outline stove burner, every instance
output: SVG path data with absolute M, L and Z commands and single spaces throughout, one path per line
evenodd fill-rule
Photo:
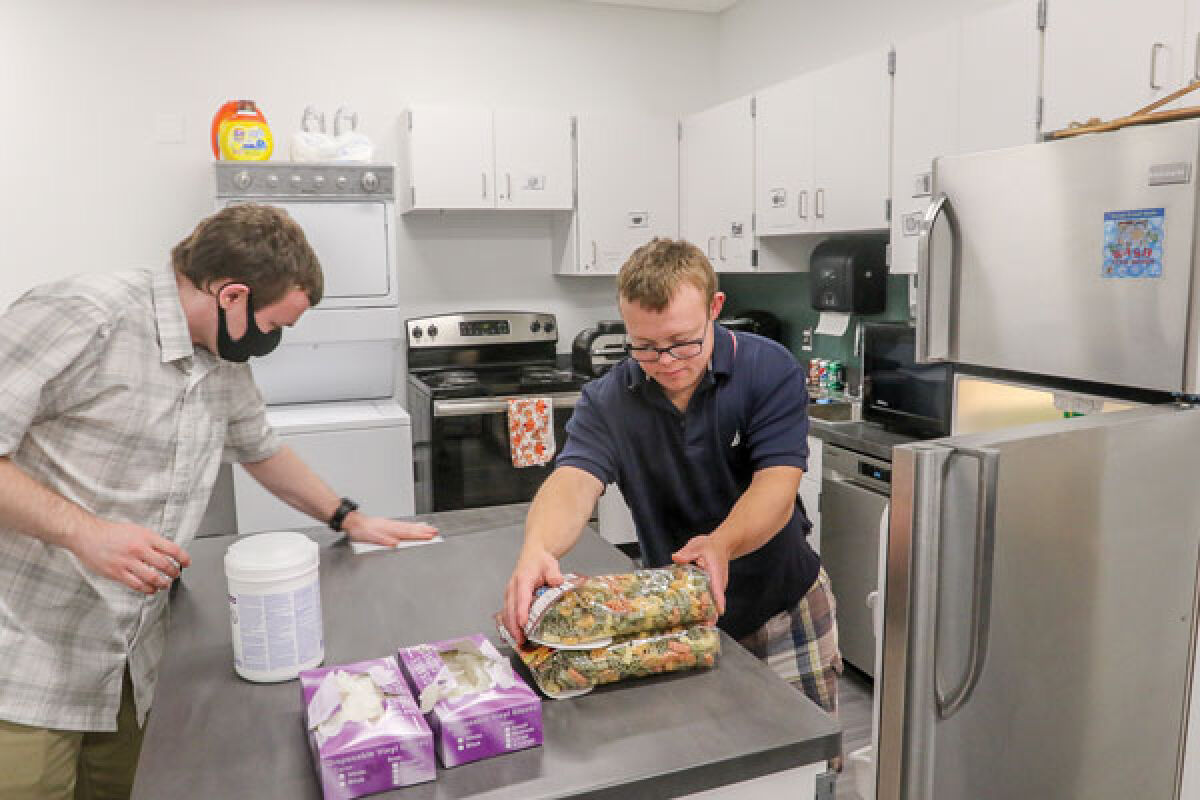
M 468 370 L 451 370 L 440 374 L 439 385 L 450 387 L 472 386 L 479 383 L 479 378 L 476 373 Z
M 520 378 L 522 384 L 541 384 L 556 383 L 571 380 L 573 376 L 571 372 L 547 366 L 536 365 L 522 367 Z

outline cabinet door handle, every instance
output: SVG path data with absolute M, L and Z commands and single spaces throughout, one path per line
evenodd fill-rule
M 591 263 L 593 267 L 597 266 L 597 244 L 595 240 L 592 240 L 591 245 L 592 252 L 592 256 Z
M 719 240 L 719 256 L 720 260 L 725 261 L 726 259 L 726 247 L 725 249 L 726 237 L 722 235 Z
M 713 251 L 714 237 L 708 237 L 707 241 L 706 252 L 706 256 L 711 260 L 714 256 Z
M 512 199 L 511 177 L 511 173 L 506 173 L 506 198 L 511 201 Z
M 798 195 L 798 213 L 800 219 L 808 219 L 808 211 L 807 207 L 808 201 L 808 190 L 801 190 Z
M 824 200 L 824 188 L 816 190 L 815 195 L 815 217 L 819 219 L 823 219 L 825 215 Z
M 1198 32 L 1196 37 L 1194 57 L 1194 61 L 1193 80 L 1200 80 L 1200 32 Z
M 487 176 L 486 172 L 481 172 L 482 184 L 482 198 L 486 200 L 488 196 L 487 181 Z
M 1162 84 L 1158 83 L 1157 74 L 1158 57 L 1160 50 L 1166 50 L 1166 45 L 1160 42 L 1156 42 L 1152 45 L 1151 54 L 1150 83 L 1150 89 L 1157 90 L 1162 88 Z

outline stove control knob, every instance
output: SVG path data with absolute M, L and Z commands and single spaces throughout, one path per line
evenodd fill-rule
M 370 192 L 376 191 L 379 187 L 379 177 L 373 172 L 365 172 L 362 177 L 362 186 L 365 191 Z
M 323 189 L 326 181 L 326 178 L 322 175 L 319 174 L 314 176 L 312 182 L 315 189 L 319 190 Z
M 538 320 L 534 320 L 530 326 L 530 330 L 532 333 L 536 333 L 540 331 L 542 326 Z
M 544 331 L 548 334 L 553 332 L 555 328 L 555 324 L 551 321 L 547 321 L 544 325 Z
M 436 325 L 430 325 L 427 329 L 427 334 L 431 337 L 436 337 L 437 333 L 438 333 L 438 329 Z
M 248 171 L 242 170 L 244 171 L 237 172 L 233 177 L 233 181 L 236 187 L 243 190 L 248 189 L 252 183 L 252 177 Z
M 412 330 L 412 337 L 419 340 L 422 337 L 423 333 L 420 327 L 414 327 Z
M 335 183 L 339 190 L 345 190 L 349 183 L 349 179 L 344 175 L 339 175 L 336 179 Z
M 279 177 L 274 174 L 269 174 L 266 179 L 266 183 L 269 189 L 274 190 L 278 188 L 280 181 Z
M 296 190 L 301 190 L 303 183 L 303 178 L 300 174 L 295 174 L 291 176 L 290 181 L 292 188 Z

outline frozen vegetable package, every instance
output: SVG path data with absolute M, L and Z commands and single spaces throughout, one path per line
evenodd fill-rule
M 528 642 L 517 647 L 497 616 L 497 629 L 503 639 L 514 648 L 545 695 L 556 699 L 584 694 L 597 685 L 654 674 L 714 666 L 720 651 L 720 637 L 716 627 L 702 626 L 674 629 L 658 633 L 630 635 L 616 638 L 606 646 L 589 649 L 560 649 Z
M 560 648 L 579 647 L 587 649 L 608 643 L 615 637 L 704 624 L 714 624 L 717 616 L 707 574 L 691 565 L 677 565 L 668 567 L 586 578 L 569 575 L 561 586 L 541 589 L 534 600 L 524 629 L 527 637 L 535 643 Z

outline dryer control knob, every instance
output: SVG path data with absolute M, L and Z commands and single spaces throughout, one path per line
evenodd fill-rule
M 335 183 L 338 189 L 342 190 L 346 189 L 349 183 L 349 179 L 344 175 L 339 175 L 336 179 Z
M 430 325 L 426 330 L 427 334 L 431 337 L 436 337 L 437 333 L 438 333 L 438 329 L 436 325 Z
M 362 186 L 365 191 L 370 192 L 376 191 L 379 187 L 379 178 L 374 172 L 365 172 L 362 177 Z
M 542 328 L 541 324 L 538 320 L 534 320 L 530 326 L 530 331 L 533 333 L 538 333 Z
M 248 189 L 252 183 L 252 177 L 249 172 L 244 170 L 236 173 L 233 177 L 233 181 L 236 187 L 243 190 Z
M 415 339 L 420 339 L 423 334 L 421 327 L 414 327 L 412 330 L 412 337 Z
M 303 181 L 303 175 L 295 174 L 290 177 L 290 183 L 293 189 L 298 190 L 302 189 Z
M 274 174 L 267 175 L 266 182 L 268 188 L 273 190 L 277 189 L 280 183 L 280 180 L 278 176 Z
M 312 182 L 315 189 L 319 190 L 323 188 L 326 182 L 325 176 L 318 174 L 313 177 Z
M 547 321 L 544 326 L 544 331 L 547 333 L 551 333 L 554 331 L 555 325 L 553 322 Z

